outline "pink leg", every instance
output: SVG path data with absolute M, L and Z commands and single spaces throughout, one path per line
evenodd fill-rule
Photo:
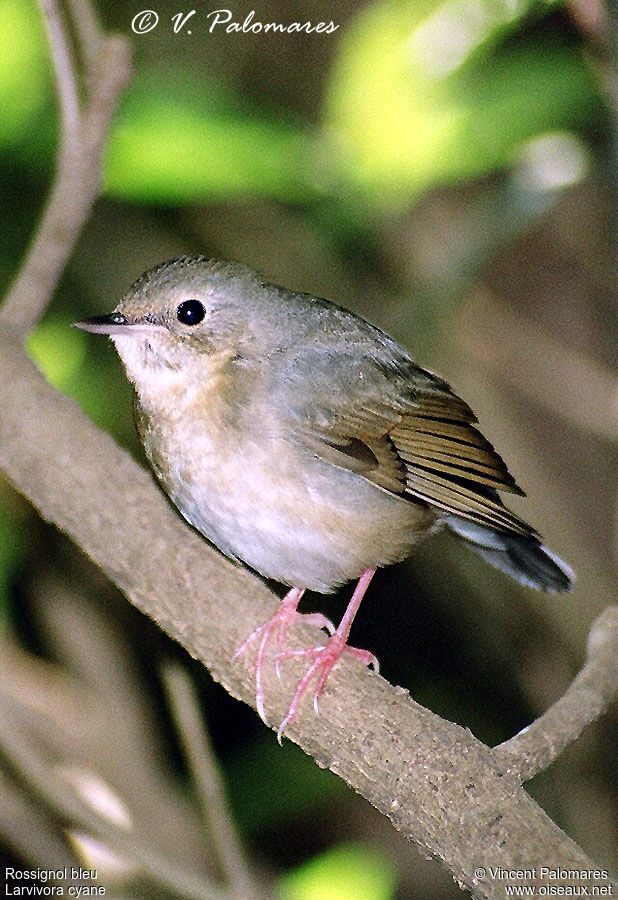
M 234 655 L 233 660 L 244 654 L 253 642 L 259 638 L 259 645 L 255 663 L 256 681 L 256 699 L 257 711 L 264 723 L 268 724 L 265 713 L 264 700 L 263 674 L 266 650 L 271 638 L 275 635 L 276 641 L 276 672 L 279 677 L 279 661 L 282 656 L 281 650 L 288 628 L 297 618 L 321 628 L 325 628 L 332 635 L 335 631 L 334 625 L 321 613 L 301 614 L 297 612 L 298 605 L 304 593 L 304 589 L 291 588 L 280 604 L 278 609 L 271 619 L 253 631 L 238 649 Z
M 316 714 L 318 710 L 318 701 L 333 668 L 343 653 L 349 653 L 366 665 L 373 665 L 377 672 L 379 667 L 376 657 L 368 651 L 349 646 L 347 642 L 353 621 L 376 569 L 367 569 L 360 578 L 339 626 L 324 646 L 298 651 L 287 651 L 280 655 L 282 659 L 300 656 L 311 656 L 314 660 L 306 673 L 298 683 L 287 713 L 278 730 L 279 743 L 285 729 L 294 722 L 303 695 L 314 678 L 318 676 L 313 698 Z

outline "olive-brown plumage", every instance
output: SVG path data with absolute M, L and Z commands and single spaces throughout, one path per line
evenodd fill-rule
M 84 329 L 111 335 L 135 389 L 138 430 L 156 475 L 185 518 L 226 554 L 295 589 L 292 613 L 304 588 L 327 592 L 344 583 L 405 557 L 421 537 L 445 525 L 490 562 L 527 585 L 551 591 L 567 590 L 573 577 L 568 567 L 542 545 L 536 531 L 504 506 L 498 492 L 522 493 L 499 456 L 477 428 L 474 414 L 440 377 L 418 367 L 404 349 L 373 325 L 328 301 L 263 283 L 256 274 L 242 266 L 197 257 L 174 259 L 143 274 L 111 314 L 77 324 Z

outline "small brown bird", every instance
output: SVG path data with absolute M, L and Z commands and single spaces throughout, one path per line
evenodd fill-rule
M 147 455 L 160 482 L 183 516 L 224 554 L 291 588 L 274 617 L 250 636 L 238 652 L 257 639 L 256 692 L 259 714 L 264 717 L 263 667 L 267 645 L 275 637 L 279 660 L 298 653 L 281 651 L 286 630 L 298 615 L 297 606 L 306 589 L 327 593 L 351 579 L 359 580 L 338 629 L 318 613 L 307 618 L 331 633 L 325 645 L 300 652 L 313 662 L 297 688 L 278 735 L 293 721 L 304 692 L 315 679 L 314 702 L 320 696 L 332 668 L 344 651 L 375 665 L 373 654 L 347 645 L 352 622 L 375 569 L 404 559 L 421 537 L 445 526 L 485 559 L 525 585 L 548 591 L 569 590 L 574 577 L 569 567 L 542 544 L 536 531 L 504 506 L 497 491 L 523 494 L 500 457 L 475 426 L 476 416 L 443 379 L 417 366 L 401 346 L 367 321 L 325 300 L 268 284 L 246 267 L 199 257 L 179 257 L 142 274 L 111 314 L 75 323 L 86 331 L 110 335 L 136 391 L 136 424 Z

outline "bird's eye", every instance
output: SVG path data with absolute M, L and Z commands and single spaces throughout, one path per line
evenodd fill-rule
M 205 309 L 202 303 L 196 299 L 189 299 L 179 304 L 176 311 L 177 319 L 183 324 L 191 326 L 199 324 L 205 318 Z

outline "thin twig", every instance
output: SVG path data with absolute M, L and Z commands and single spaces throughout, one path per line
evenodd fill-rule
M 67 4 L 71 11 L 71 18 L 74 23 L 82 54 L 88 70 L 92 68 L 98 47 L 103 37 L 103 32 L 89 0 L 67 0 Z
M 521 782 L 525 782 L 550 765 L 565 747 L 577 739 L 585 727 L 600 716 L 607 708 L 618 690 L 618 606 L 610 606 L 593 622 L 588 641 L 588 655 L 586 663 L 564 695 L 532 724 L 510 739 L 494 748 L 493 753 L 498 764 L 506 771 L 517 774 Z
M 47 19 L 60 102 L 61 130 L 56 176 L 47 204 L 32 242 L 0 313 L 0 322 L 23 338 L 36 324 L 43 314 L 99 191 L 102 153 L 118 99 L 130 76 L 130 50 L 128 42 L 121 36 L 111 36 L 100 40 L 87 79 L 92 91 L 81 115 L 76 104 L 78 87 L 68 48 L 67 36 L 53 0 L 42 0 Z
M 59 160 L 71 155 L 79 139 L 80 117 L 78 82 L 75 66 L 65 27 L 56 0 L 39 0 L 46 28 L 50 46 L 60 113 L 60 139 Z
M 200 801 L 205 822 L 224 876 L 232 894 L 238 900 L 256 900 L 263 892 L 252 876 L 250 866 L 240 842 L 227 802 L 222 778 L 204 721 L 200 714 L 199 705 L 194 686 L 188 674 L 181 666 L 174 663 L 167 663 L 162 670 L 163 683 Z

